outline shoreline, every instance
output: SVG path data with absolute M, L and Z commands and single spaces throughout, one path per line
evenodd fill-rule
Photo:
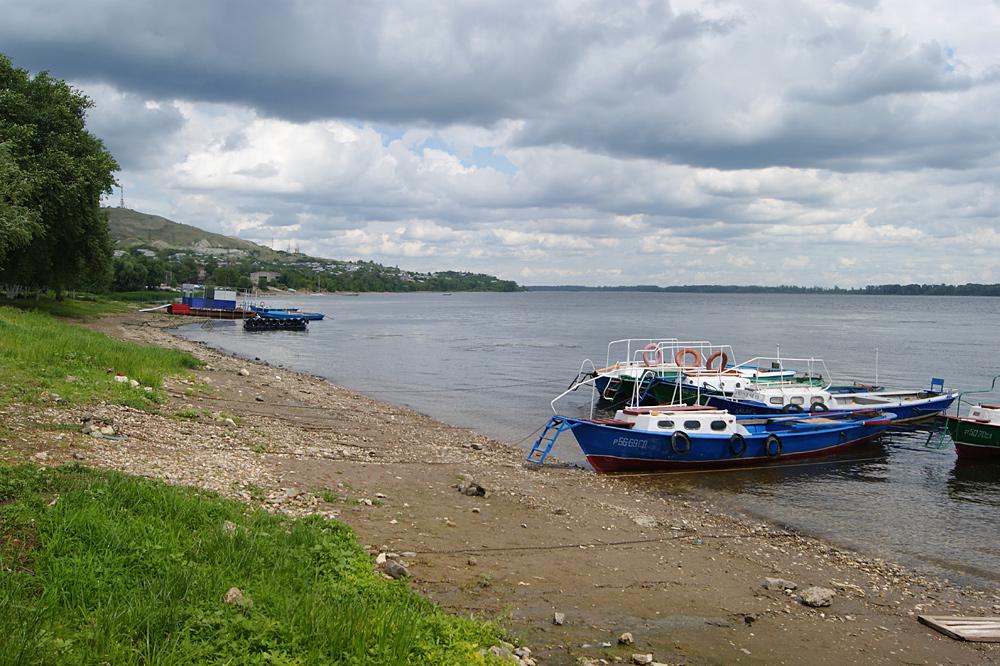
M 53 464 L 73 461 L 199 487 L 290 515 L 318 514 L 348 523 L 372 552 L 404 552 L 414 587 L 449 611 L 501 618 L 542 663 L 575 663 L 580 658 L 629 659 L 632 653 L 652 653 L 657 661 L 673 663 L 981 663 L 1000 660 L 1000 646 L 956 642 L 918 624 L 915 615 L 994 615 L 1000 612 L 1000 597 L 995 592 L 957 587 L 818 539 L 785 532 L 763 521 L 734 516 L 706 499 L 652 493 L 629 481 L 564 467 L 525 468 L 520 449 L 393 404 L 372 399 L 317 377 L 248 360 L 172 335 L 173 318 L 132 314 L 102 318 L 87 325 L 116 337 L 187 350 L 210 365 L 193 373 L 194 381 L 172 378 L 166 382 L 168 398 L 162 412 L 199 411 L 198 418 L 187 420 L 108 405 L 79 408 L 44 407 L 27 414 L 4 414 L 20 436 L 15 444 L 25 460 Z M 38 428 L 44 423 L 71 423 L 86 411 L 108 418 L 130 439 L 125 443 L 97 440 L 75 432 Z M 813 609 L 798 603 L 793 594 L 761 587 L 764 577 L 781 577 L 803 588 L 815 585 L 836 590 L 831 606 Z M 454 488 L 465 473 L 487 489 L 486 497 L 464 495 Z M 634 634 L 635 645 L 616 645 L 623 631 Z M 553 625 L 553 613 L 565 613 L 564 625 Z M 234 427 L 221 422 L 223 414 L 234 419 Z

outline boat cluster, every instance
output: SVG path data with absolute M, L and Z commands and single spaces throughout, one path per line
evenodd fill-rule
M 269 308 L 262 305 L 250 305 L 247 309 L 251 312 L 244 320 L 244 330 L 253 332 L 281 330 L 292 331 L 307 331 L 307 322 L 321 320 L 325 317 L 322 313 L 303 312 L 295 308 Z
M 945 387 L 942 379 L 932 378 L 928 389 L 888 390 L 875 383 L 834 383 L 822 358 L 757 357 L 737 363 L 731 347 L 703 341 L 683 341 L 675 339 L 628 339 L 609 342 L 607 359 L 601 368 L 586 360 L 569 388 L 552 401 L 554 416 L 548 421 L 528 456 L 528 461 L 542 464 L 562 432 L 571 431 L 592 467 L 599 472 L 611 472 L 723 466 L 785 461 L 807 456 L 822 455 L 877 438 L 893 425 L 941 416 L 961 394 Z M 968 417 L 949 417 L 949 429 L 961 455 L 961 442 L 976 438 L 992 447 L 986 453 L 1000 453 L 1000 406 L 980 406 Z M 559 414 L 556 403 L 569 394 L 587 388 L 592 394 L 589 418 L 578 418 Z

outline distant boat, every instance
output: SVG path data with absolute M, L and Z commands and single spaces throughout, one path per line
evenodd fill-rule
M 454 295 L 450 292 L 445 292 L 441 294 L 444 296 L 450 296 Z

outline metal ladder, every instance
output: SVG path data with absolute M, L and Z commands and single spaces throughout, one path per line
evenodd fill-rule
M 622 381 L 619 377 L 613 377 L 609 379 L 601 398 L 607 401 L 613 401 L 617 394 Z
M 539 437 L 534 444 L 525 461 L 542 465 L 544 461 L 551 451 L 560 434 L 577 426 L 580 422 L 567 423 L 565 417 L 556 415 L 550 418 Z

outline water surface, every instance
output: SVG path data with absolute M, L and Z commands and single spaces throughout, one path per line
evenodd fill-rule
M 782 357 L 823 356 L 836 380 L 874 380 L 877 347 L 879 384 L 899 388 L 929 387 L 931 377 L 944 377 L 947 386 L 968 389 L 988 386 L 993 375 L 1000 374 L 1000 299 L 947 297 L 526 292 L 509 294 L 376 294 L 282 298 L 281 305 L 325 312 L 329 319 L 311 324 L 308 333 L 278 332 L 246 333 L 237 325 L 195 323 L 181 329 L 185 336 L 237 353 L 320 375 L 373 397 L 405 405 L 449 423 L 468 427 L 521 447 L 530 447 L 533 432 L 552 414 L 548 402 L 568 385 L 585 357 L 603 365 L 609 340 L 631 337 L 701 339 L 732 345 L 739 359 L 773 355 L 779 345 Z M 664 475 L 637 481 L 669 492 L 709 493 L 733 510 L 750 513 L 960 582 L 995 586 L 1000 580 L 1000 543 L 996 520 L 1000 506 L 1000 466 L 959 466 L 950 441 L 936 423 L 906 429 L 840 455 L 784 467 L 726 472 Z M 557 444 L 556 456 L 584 464 L 574 440 L 568 435 Z M 559 411 L 585 415 L 588 395 L 574 395 Z

